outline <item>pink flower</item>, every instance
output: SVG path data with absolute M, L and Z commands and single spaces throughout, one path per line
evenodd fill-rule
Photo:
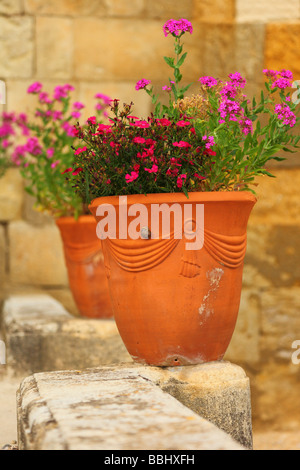
M 110 125 L 100 124 L 97 129 L 99 133 L 103 133 L 107 134 L 112 132 L 112 129 Z
M 285 89 L 286 88 L 291 87 L 292 84 L 290 80 L 286 78 L 282 78 L 282 77 L 274 81 L 271 88 L 276 88 L 276 87 L 281 89 Z
M 30 137 L 25 145 L 25 150 L 29 153 L 35 156 L 42 154 L 42 149 L 36 137 L 32 137 L 31 139 Z
M 181 19 L 177 21 L 173 19 L 170 19 L 165 23 L 163 27 L 163 31 L 166 38 L 167 37 L 169 33 L 170 34 L 174 36 L 180 36 L 186 32 L 189 32 L 191 35 L 193 31 L 192 23 L 185 19 Z
M 138 136 L 134 138 L 133 141 L 135 143 L 137 143 L 142 144 L 146 142 L 146 139 L 142 137 Z
M 96 99 L 100 99 L 104 101 L 105 105 L 109 105 L 111 101 L 112 101 L 110 97 L 104 94 L 99 93 L 98 92 L 95 96 Z
M 192 146 L 187 142 L 183 141 L 178 141 L 180 142 L 174 142 L 173 145 L 174 146 L 182 148 L 188 148 Z
M 128 183 L 135 181 L 138 178 L 139 174 L 138 172 L 134 171 L 132 171 L 130 175 L 128 174 L 127 173 L 125 177 L 126 183 Z
M 241 127 L 242 131 L 245 135 L 249 135 L 247 134 L 252 133 L 253 127 L 252 121 L 250 119 L 246 119 L 244 118 L 240 120 L 239 123 Z
M 244 88 L 246 84 L 246 80 L 242 78 L 241 74 L 238 72 L 233 73 L 229 74 L 229 78 L 230 78 L 232 83 L 234 86 Z
M 189 121 L 185 121 L 181 120 L 177 122 L 176 125 L 180 127 L 182 127 L 189 126 L 191 123 Z
M 208 138 L 205 134 L 202 138 L 202 141 L 206 141 L 205 147 L 207 148 L 205 149 L 209 149 L 214 145 L 215 145 L 214 137 L 212 136 L 208 136 Z
M 141 128 L 146 128 L 150 127 L 150 124 L 146 121 L 142 120 L 138 120 L 138 121 L 133 122 L 135 123 L 130 123 L 130 125 Z
M 63 86 L 57 86 L 54 91 L 54 99 L 60 101 L 68 97 L 69 91 L 73 91 L 74 89 L 74 87 L 68 84 L 67 84 Z
M 75 102 L 73 105 L 73 109 L 80 111 L 81 110 L 85 108 L 85 105 L 83 103 L 79 102 Z
M 95 116 L 91 116 L 93 117 L 88 118 L 87 122 L 90 124 L 95 125 L 97 124 L 97 120 Z
M 165 118 L 160 118 L 162 119 L 158 119 L 156 120 L 157 124 L 162 126 L 167 127 L 171 125 L 171 121 L 169 121 L 169 120 Z
M 136 83 L 135 89 L 138 90 L 145 88 L 145 87 L 151 83 L 151 81 L 150 80 L 142 79 L 140 80 Z
M 64 172 L 61 173 L 63 174 L 71 172 L 73 172 L 73 169 L 71 168 L 66 169 Z
M 42 89 L 43 85 L 39 82 L 36 82 L 29 86 L 29 87 L 27 91 L 27 93 L 31 94 L 35 94 L 39 93 Z
M 283 121 L 283 124 L 292 127 L 296 124 L 296 116 L 290 109 L 288 105 L 283 105 L 279 104 L 275 106 L 275 112 L 277 115 L 279 120 Z
M 3 148 L 7 148 L 11 145 L 13 144 L 11 143 L 6 139 L 2 141 L 2 146 Z
M 51 104 L 52 102 L 50 98 L 49 100 L 49 96 L 48 93 L 44 92 L 42 92 L 41 94 L 40 92 L 39 99 L 40 103 L 47 104 Z
M 158 166 L 154 164 L 153 165 L 151 169 L 145 168 L 145 172 L 146 171 L 150 173 L 157 173 L 158 170 Z
M 49 148 L 48 150 L 47 148 L 46 154 L 47 152 L 47 156 L 49 159 L 53 157 L 55 149 L 53 148 Z
M 79 119 L 81 117 L 81 113 L 78 111 L 73 111 L 71 114 L 71 116 L 75 119 Z
M 172 88 L 170 86 L 166 85 L 162 87 L 163 92 L 164 91 L 171 92 Z
M 200 77 L 199 80 L 202 84 L 203 85 L 204 85 L 211 88 L 212 87 L 217 85 L 218 83 L 218 82 L 215 78 L 208 76 L 203 76 L 205 77 Z
M 180 190 L 182 188 L 183 184 L 186 179 L 187 175 L 186 174 L 182 174 L 178 176 L 177 182 L 177 186 Z
M 86 151 L 87 151 L 87 147 L 85 146 L 86 147 L 78 148 L 74 153 L 74 155 L 78 155 Z
M 54 169 L 59 165 L 60 161 L 58 160 L 56 161 L 51 164 L 51 168 Z
M 75 177 L 76 176 L 81 172 L 83 171 L 83 168 L 78 168 L 72 173 Z

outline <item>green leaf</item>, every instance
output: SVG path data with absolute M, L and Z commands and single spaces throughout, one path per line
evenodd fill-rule
M 174 62 L 174 58 L 164 57 L 165 62 L 170 66 L 170 67 L 175 68 Z

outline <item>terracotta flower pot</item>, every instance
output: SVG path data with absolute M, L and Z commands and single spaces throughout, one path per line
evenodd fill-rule
M 63 243 L 65 259 L 68 275 L 70 288 L 75 302 L 79 311 L 82 316 L 92 318 L 111 318 L 113 315 L 107 280 L 104 265 L 101 243 L 96 234 L 96 224 L 95 219 L 90 215 L 82 216 L 77 221 L 72 217 L 63 217 L 56 220 L 56 223 L 60 231 Z
M 127 209 L 134 204 L 144 204 L 150 214 L 154 204 L 178 204 L 184 214 L 184 204 L 189 204 L 192 208 L 192 225 L 189 232 L 182 228 L 182 238 L 177 240 L 175 220 L 171 220 L 170 233 L 172 237 L 164 239 L 166 235 L 160 229 L 158 239 L 123 239 L 119 238 L 103 240 L 103 251 L 112 299 L 115 320 L 124 344 L 135 361 L 152 365 L 163 366 L 186 365 L 221 360 L 224 356 L 233 334 L 239 309 L 242 281 L 243 264 L 246 247 L 246 234 L 248 218 L 257 199 L 250 192 L 208 192 L 206 193 L 189 193 L 189 200 L 181 193 L 169 194 L 133 195 L 127 197 Z M 102 219 L 96 213 L 98 205 L 109 204 L 115 208 L 118 236 L 120 211 L 119 197 L 96 198 L 89 207 L 98 222 Z M 203 236 L 203 248 L 190 250 L 187 245 L 192 242 L 189 234 L 196 228 Z M 196 209 L 200 204 L 204 210 L 204 223 L 200 227 Z M 153 228 L 149 215 L 148 228 L 153 236 Z M 135 217 L 128 217 L 129 225 Z M 146 227 L 139 227 L 144 234 Z M 122 218 L 125 211 L 122 207 Z

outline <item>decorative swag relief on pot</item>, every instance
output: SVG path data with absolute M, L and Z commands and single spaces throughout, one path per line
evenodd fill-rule
M 147 196 L 137 195 L 127 196 L 128 214 L 133 205 L 142 204 L 150 214 L 152 205 L 168 205 L 170 215 L 174 204 L 179 205 L 184 215 L 184 205 L 191 205 L 193 219 L 196 223 L 196 206 L 202 204 L 204 209 L 204 227 L 198 227 L 194 224 L 194 230 L 203 230 L 203 248 L 194 250 L 187 249 L 192 240 L 191 233 L 185 236 L 184 220 L 182 220 L 182 239 L 175 237 L 176 230 L 174 218 L 170 217 L 170 237 L 163 238 L 161 230 L 159 237 L 152 239 L 151 216 L 148 220 L 149 238 L 129 239 L 120 239 L 119 234 L 120 206 L 118 197 L 97 198 L 92 202 L 90 209 L 98 223 L 104 218 L 96 214 L 100 205 L 113 206 L 116 216 L 116 239 L 106 237 L 102 242 L 106 269 L 112 300 L 115 320 L 124 344 L 135 361 L 152 365 L 167 366 L 194 364 L 222 359 L 230 342 L 235 327 L 240 302 L 244 256 L 246 251 L 247 225 L 249 215 L 257 199 L 250 193 L 214 193 L 189 193 L 189 199 L 183 194 L 152 194 Z M 132 216 L 128 216 L 128 226 L 136 219 Z

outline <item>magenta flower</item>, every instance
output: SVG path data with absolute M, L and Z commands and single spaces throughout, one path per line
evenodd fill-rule
M 60 164 L 60 161 L 58 160 L 56 161 L 51 164 L 51 168 L 54 169 Z
M 112 101 L 110 97 L 106 95 L 101 93 L 97 93 L 95 96 L 96 99 L 100 99 L 104 101 L 105 105 L 109 105 L 111 101 Z
M 198 81 L 199 81 L 204 85 L 211 88 L 212 87 L 217 85 L 219 81 L 214 78 L 209 76 L 203 76 L 205 77 L 200 77 Z
M 170 34 L 177 37 L 182 35 L 186 32 L 188 32 L 192 35 L 193 29 L 191 22 L 185 19 L 181 19 L 177 21 L 173 19 L 170 19 L 164 24 L 163 29 L 165 37 L 167 37 L 169 33 Z
M 75 102 L 73 105 L 73 109 L 80 111 L 81 110 L 85 108 L 85 105 L 83 103 L 79 102 Z
M 78 155 L 86 151 L 87 151 L 87 147 L 85 146 L 86 147 L 79 148 L 73 153 L 76 155 Z
M 24 148 L 27 152 L 35 156 L 37 156 L 43 153 L 42 151 L 42 147 L 41 147 L 37 138 L 35 137 L 31 137 L 33 138 L 29 138 Z
M 174 146 L 182 148 L 188 148 L 192 146 L 187 142 L 185 141 L 180 141 L 178 142 L 174 142 L 173 145 Z
M 238 72 L 233 73 L 229 74 L 229 78 L 230 78 L 232 83 L 234 86 L 244 88 L 246 84 L 246 80 L 242 78 L 241 74 Z
M 180 190 L 182 188 L 183 184 L 185 181 L 187 177 L 187 175 L 186 174 L 182 174 L 178 176 L 177 182 L 177 186 Z
M 149 173 L 157 173 L 158 169 L 158 166 L 155 164 L 154 163 L 151 169 L 145 168 L 145 172 L 146 171 Z
M 181 120 L 179 121 L 175 124 L 179 127 L 183 127 L 188 126 L 191 124 L 189 121 L 185 121 Z
M 27 93 L 31 94 L 35 94 L 39 93 L 42 89 L 43 85 L 39 82 L 36 82 L 29 86 L 29 87 L 27 91 Z
M 72 173 L 75 177 L 76 176 L 83 171 L 83 168 L 78 168 Z
M 49 148 L 49 150 L 48 148 L 46 152 L 47 154 L 47 158 L 49 158 L 49 159 L 53 157 L 55 150 L 54 148 Z
M 128 174 L 127 173 L 125 177 L 126 183 L 128 183 L 135 181 L 138 178 L 139 174 L 138 172 L 134 171 L 132 171 L 130 175 Z
M 67 84 L 63 86 L 57 86 L 54 91 L 54 99 L 58 101 L 60 101 L 68 97 L 69 92 L 74 90 L 74 87 L 71 85 Z
M 135 89 L 138 90 L 143 89 L 152 82 L 150 80 L 142 79 L 140 80 L 136 83 Z
M 137 143 L 142 144 L 146 142 L 146 139 L 142 137 L 138 136 L 134 138 L 133 141 L 135 143 Z
M 277 115 L 279 120 L 283 121 L 283 124 L 292 127 L 296 124 L 296 118 L 295 114 L 291 111 L 288 105 L 284 106 L 284 105 L 279 104 L 275 106 L 275 112 Z

